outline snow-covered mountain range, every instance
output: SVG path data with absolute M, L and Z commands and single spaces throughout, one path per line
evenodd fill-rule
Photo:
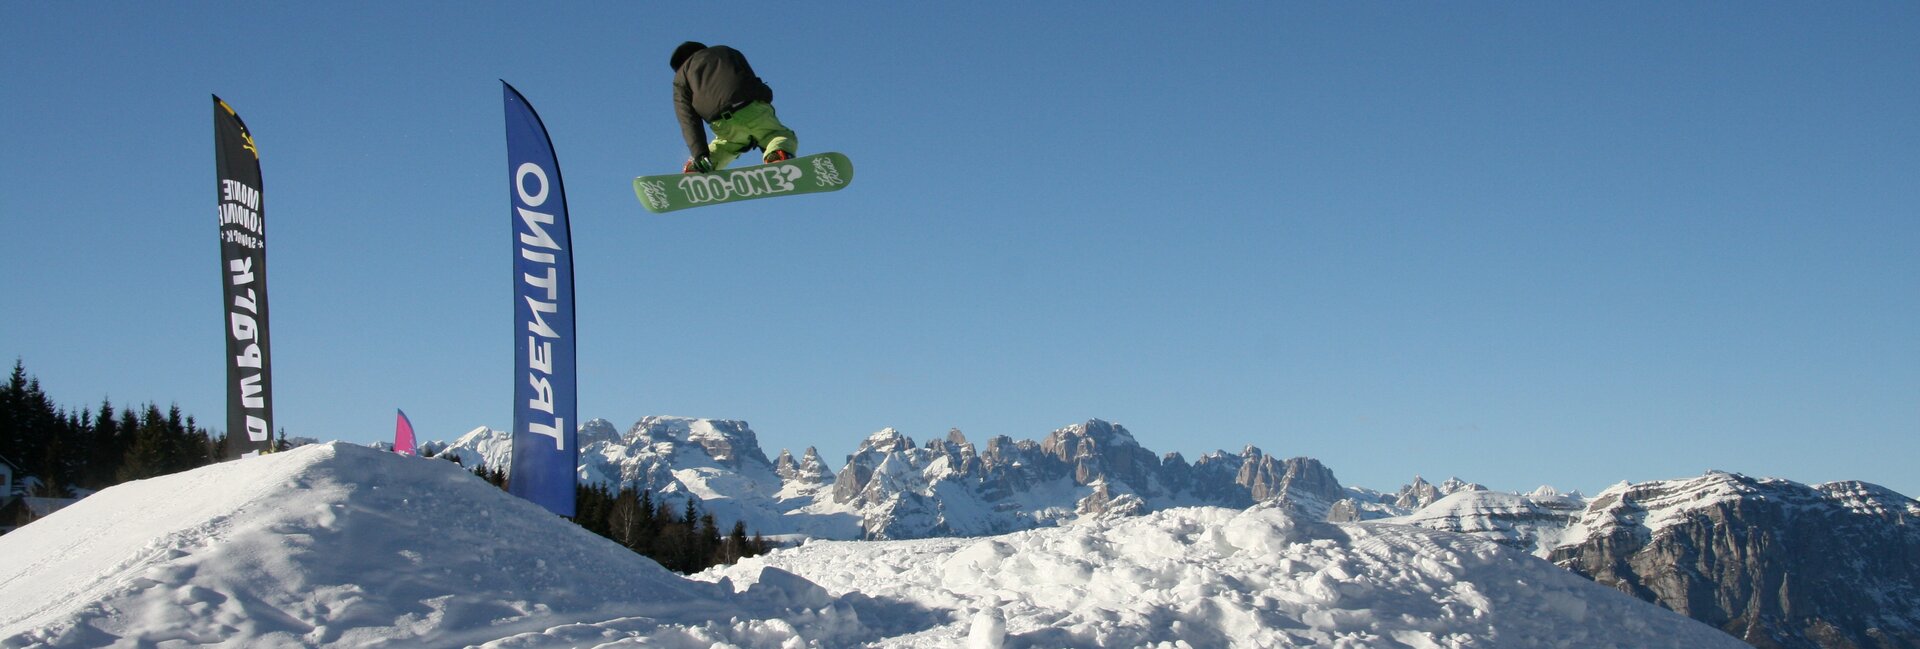
M 1061 428 L 1036 441 L 996 436 L 977 446 L 958 431 L 920 443 L 891 428 L 869 435 L 834 473 L 811 447 L 797 461 L 784 449 L 777 460 L 769 460 L 746 422 L 647 416 L 619 435 L 606 420 L 591 420 L 580 428 L 580 480 L 646 489 L 668 500 L 693 496 L 718 517 L 742 520 L 758 532 L 838 539 L 898 539 L 995 534 L 1055 525 L 1086 517 L 1138 514 L 1174 507 L 1202 505 L 1242 508 L 1269 501 L 1285 503 L 1314 520 L 1323 520 L 1338 502 L 1366 498 L 1369 513 L 1403 513 L 1376 493 L 1345 490 L 1328 469 L 1312 458 L 1281 459 L 1250 445 L 1237 454 L 1216 451 L 1190 463 L 1176 452 L 1160 456 L 1142 447 L 1125 428 L 1099 419 Z M 482 427 L 448 443 L 429 443 L 427 452 L 470 466 L 505 467 L 511 446 L 509 433 Z M 1423 503 L 1435 494 L 1400 494 L 1400 500 Z
M 1308 457 L 1279 458 L 1250 445 L 1238 453 L 1213 452 L 1190 463 L 1177 453 L 1155 455 L 1119 425 L 1095 419 L 1053 431 L 1037 441 L 992 437 L 979 447 L 957 431 L 919 443 L 892 428 L 873 433 L 834 472 L 813 448 L 796 460 L 787 450 L 770 462 L 745 422 L 648 416 L 621 435 L 604 419 L 582 427 L 580 478 L 646 488 L 667 499 L 696 497 L 719 518 L 743 520 L 760 533 L 829 539 L 908 539 L 979 536 L 1136 516 L 1188 506 L 1281 508 L 1298 520 L 1400 524 L 1475 536 L 1546 560 L 1649 601 L 1693 616 L 1760 647 L 1920 645 L 1920 502 L 1859 481 L 1812 485 L 1714 472 L 1693 479 L 1617 485 L 1592 498 L 1544 487 L 1525 494 L 1497 492 L 1453 478 L 1436 486 L 1419 478 L 1392 492 L 1342 486 L 1329 468 Z M 429 449 L 469 465 L 501 466 L 510 447 L 509 434 L 481 427 L 450 444 L 432 444 Z

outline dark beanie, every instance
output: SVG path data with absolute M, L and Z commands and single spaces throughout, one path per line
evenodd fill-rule
M 706 48 L 706 45 L 693 41 L 687 41 L 678 46 L 673 53 L 670 60 L 671 68 L 677 71 L 683 63 L 695 53 Z

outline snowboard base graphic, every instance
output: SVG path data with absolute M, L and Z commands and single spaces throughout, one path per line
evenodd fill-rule
M 662 213 L 681 209 L 786 195 L 835 191 L 849 184 L 853 176 L 853 165 L 845 155 L 835 152 L 828 152 L 799 157 L 775 163 L 704 173 L 668 174 L 636 177 L 634 181 L 635 193 L 645 208 L 654 213 Z

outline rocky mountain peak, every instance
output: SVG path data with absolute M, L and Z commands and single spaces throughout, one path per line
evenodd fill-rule
M 720 465 L 738 469 L 747 464 L 771 468 L 773 463 L 768 460 L 758 443 L 757 437 L 745 421 L 701 419 L 679 417 L 648 416 L 635 423 L 625 437 L 628 446 L 651 446 L 664 445 L 659 450 L 669 452 L 683 446 L 693 446 Z
M 584 422 L 579 427 L 576 442 L 581 447 L 596 443 L 609 443 L 618 441 L 621 437 L 616 426 L 607 420 L 599 418 L 595 418 Z
M 1438 489 L 1426 481 L 1420 476 L 1416 475 L 1411 483 L 1402 487 L 1399 491 L 1393 504 L 1398 507 L 1409 510 L 1417 510 L 1425 507 L 1440 499 L 1443 495 Z
M 855 456 L 870 452 L 876 455 L 907 451 L 915 447 L 912 439 L 893 428 L 889 427 L 869 435 L 856 449 Z
M 832 481 L 833 475 L 827 468 L 814 447 L 807 447 L 801 459 L 795 460 L 789 451 L 783 449 L 775 462 L 775 471 L 783 483 L 792 482 L 807 486 L 826 484 Z
M 1102 420 L 1097 419 L 1055 430 L 1039 442 L 1038 450 L 1043 458 L 1068 466 L 1075 485 L 1092 485 L 1104 479 L 1148 489 L 1150 475 L 1159 468 L 1160 462 L 1151 452 L 1140 447 L 1132 435 L 1122 427 Z
M 834 478 L 833 500 L 839 503 L 852 503 L 862 499 L 879 468 L 891 463 L 887 470 L 897 472 L 912 463 L 905 457 L 916 450 L 911 439 L 890 426 L 868 436 L 848 458 L 847 464 Z
M 1137 440 L 1122 426 L 1099 419 L 1091 419 L 1085 422 L 1054 431 L 1050 438 L 1057 436 L 1082 437 L 1093 440 L 1101 445 L 1125 445 L 1138 446 Z
M 1393 503 L 1397 507 L 1408 510 L 1417 510 L 1428 506 L 1449 495 L 1464 491 L 1488 491 L 1485 486 L 1464 481 L 1456 477 L 1451 477 L 1436 487 L 1417 475 L 1412 482 L 1399 490 Z

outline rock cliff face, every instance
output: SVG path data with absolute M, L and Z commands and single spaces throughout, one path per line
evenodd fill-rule
M 1693 479 L 1617 485 L 1596 496 L 1569 531 L 1565 544 L 1551 551 L 1550 560 L 1575 572 L 1709 624 L 1758 647 L 1920 647 L 1920 505 L 1918 501 L 1861 481 L 1810 485 L 1717 472 Z
M 1249 506 L 1257 502 L 1276 501 L 1291 504 L 1317 518 L 1345 494 L 1330 470 L 1311 458 L 1277 459 L 1250 446 L 1239 455 L 1211 454 L 1190 466 L 1177 453 L 1161 457 L 1142 447 L 1125 428 L 1099 419 L 1056 430 L 1038 441 L 993 437 L 982 451 L 957 430 L 919 445 L 894 429 L 883 430 L 865 439 L 835 478 L 830 500 L 806 508 L 813 513 L 852 512 L 860 516 L 864 538 L 882 539 L 994 534 L 1056 524 L 1079 517 L 1123 515 L 1182 505 Z

